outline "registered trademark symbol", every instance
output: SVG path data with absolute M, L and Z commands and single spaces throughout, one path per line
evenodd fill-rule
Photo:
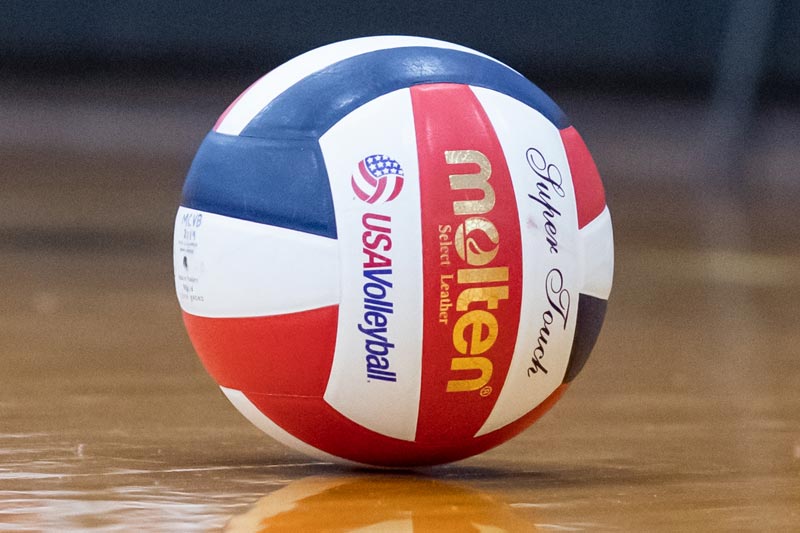
M 490 386 L 486 386 L 480 390 L 480 396 L 483 397 L 488 397 L 492 392 L 492 387 Z

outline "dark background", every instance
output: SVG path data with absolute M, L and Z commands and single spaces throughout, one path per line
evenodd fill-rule
M 741 22 L 733 20 L 737 9 L 747 10 L 746 19 L 759 19 L 765 44 L 758 80 L 762 95 L 792 97 L 800 86 L 800 2 L 788 0 L 740 2 L 679 0 L 667 2 L 652 0 L 596 2 L 573 0 L 554 2 L 500 0 L 492 2 L 475 1 L 399 2 L 380 0 L 368 2 L 285 1 L 165 2 L 150 0 L 135 2 L 77 2 L 5 0 L 0 21 L 0 55 L 7 73 L 21 72 L 78 76 L 105 72 L 140 76 L 158 74 L 220 78 L 256 76 L 305 51 L 340 39 L 383 34 L 410 34 L 449 40 L 483 51 L 517 68 L 550 89 L 563 87 L 649 90 L 680 93 L 697 97 L 708 94 L 723 53 L 726 34 L 741 32 Z

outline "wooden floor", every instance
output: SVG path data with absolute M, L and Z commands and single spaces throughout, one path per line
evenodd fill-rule
M 197 90 L 121 83 L 99 88 L 37 86 L 33 92 L 20 89 L 0 107 L 0 117 L 23 133 L 0 137 L 0 427 L 0 531 L 60 531 L 96 529 L 108 531 L 319 531 L 800 531 L 800 232 L 797 227 L 798 185 L 780 181 L 785 165 L 779 143 L 800 144 L 796 121 L 781 134 L 762 130 L 760 158 L 748 164 L 774 174 L 766 177 L 752 170 L 744 194 L 700 193 L 702 176 L 688 176 L 666 164 L 665 152 L 684 154 L 676 164 L 691 167 L 692 139 L 671 130 L 694 125 L 693 103 L 637 102 L 567 94 L 566 111 L 574 117 L 596 155 L 605 179 L 616 233 L 616 275 L 605 328 L 584 372 L 550 413 L 518 438 L 492 451 L 461 463 L 410 473 L 361 472 L 312 461 L 269 440 L 235 411 L 202 368 L 184 333 L 174 292 L 171 267 L 171 226 L 183 176 L 195 147 L 236 89 Z M 616 132 L 587 101 L 623 112 Z M 157 122 L 154 141 L 145 130 Z M 155 93 L 169 96 L 160 108 Z M 53 94 L 68 95 L 54 107 Z M 623 133 L 638 124 L 640 135 Z M 76 133 L 73 118 L 85 121 Z

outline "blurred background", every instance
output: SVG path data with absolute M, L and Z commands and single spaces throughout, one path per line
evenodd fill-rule
M 537 512 L 556 525 L 591 519 L 602 526 L 652 530 L 653 523 L 705 529 L 711 508 L 733 528 L 793 529 L 799 518 L 800 424 L 800 232 L 797 228 L 800 183 L 800 2 L 788 0 L 660 1 L 324 1 L 131 2 L 3 0 L 0 18 L 0 501 L 0 526 L 41 523 L 57 529 L 125 521 L 125 515 L 174 524 L 217 525 L 261 495 L 307 474 L 308 462 L 263 437 L 229 406 L 197 360 L 183 330 L 172 278 L 172 227 L 183 181 L 197 147 L 227 105 L 261 75 L 302 52 L 334 41 L 376 34 L 412 34 L 452 41 L 494 56 L 527 76 L 557 101 L 587 142 L 603 177 L 615 230 L 616 272 L 605 328 L 583 374 L 552 412 L 517 441 L 468 463 L 538 472 L 510 480 L 513 497 L 532 504 L 570 502 Z M 506 482 L 472 471 L 478 487 L 505 487 Z M 601 490 L 618 498 L 594 503 Z
M 6 239 L 45 238 L 47 230 L 70 231 L 73 239 L 99 239 L 98 231 L 124 232 L 128 247 L 152 238 L 167 243 L 162 219 L 175 206 L 181 180 L 201 139 L 229 102 L 255 79 L 299 53 L 338 40 L 374 34 L 413 34 L 448 40 L 488 53 L 520 71 L 554 97 L 588 140 L 612 196 L 641 186 L 739 189 L 744 210 L 753 198 L 779 210 L 790 211 L 788 190 L 798 188 L 798 92 L 800 88 L 800 3 L 789 0 L 637 2 L 525 2 L 508 0 L 489 2 L 322 2 L 256 1 L 204 2 L 74 2 L 5 0 L 0 25 L 0 148 L 4 152 L 3 181 L 18 184 L 0 214 L 0 226 Z M 662 194 L 649 209 L 662 212 L 667 225 L 681 204 Z M 132 163 L 124 174 L 119 167 L 125 158 Z

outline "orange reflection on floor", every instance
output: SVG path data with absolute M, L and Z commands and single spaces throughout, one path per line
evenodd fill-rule
M 456 531 L 461 532 L 523 532 L 536 530 L 531 523 L 519 516 L 510 505 L 486 493 L 452 483 L 412 476 L 393 475 L 389 476 L 373 474 L 363 476 L 309 477 L 294 482 L 262 498 L 245 513 L 232 518 L 224 530 L 230 533 L 256 532 L 341 531 L 411 532 L 415 533 Z

